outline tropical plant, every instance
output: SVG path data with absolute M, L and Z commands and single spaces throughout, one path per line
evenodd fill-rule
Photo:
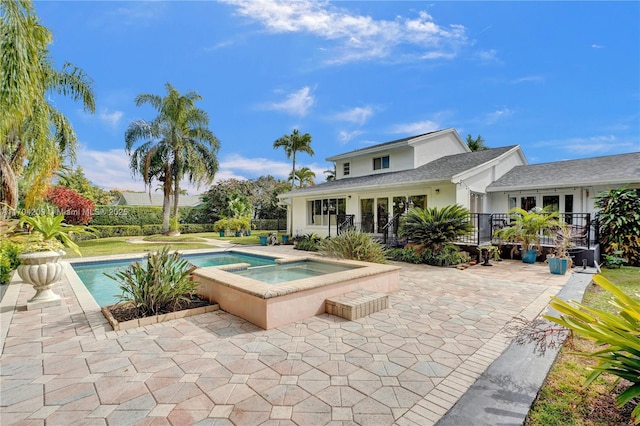
M 95 230 L 89 227 L 76 225 L 71 225 L 64 223 L 64 215 L 51 216 L 49 215 L 41 215 L 29 216 L 22 214 L 19 222 L 19 226 L 29 226 L 30 236 L 23 252 L 38 251 L 58 250 L 65 246 L 77 254 L 82 255 L 78 246 L 72 239 L 70 235 L 75 234 L 92 234 Z
M 134 262 L 125 269 L 114 273 L 114 275 L 104 274 L 108 277 L 118 282 L 122 293 L 119 297 L 119 304 L 127 304 L 134 307 L 138 317 L 150 316 L 179 310 L 181 306 L 190 301 L 198 286 L 198 282 L 190 280 L 190 273 L 197 268 L 192 265 L 177 252 L 171 253 L 166 245 L 162 250 L 147 254 L 147 262 Z
M 469 210 L 457 204 L 439 208 L 435 207 L 431 208 L 421 208 L 417 207 L 409 209 L 407 213 L 401 217 L 398 232 L 399 237 L 406 237 L 414 243 L 421 245 L 432 250 L 433 254 L 437 256 L 445 244 L 453 242 L 458 238 L 462 236 L 467 235 L 472 231 L 473 226 L 469 219 Z
M 339 258 L 378 263 L 386 263 L 383 246 L 374 240 L 371 234 L 362 232 L 355 230 L 348 230 L 336 236 L 322 240 L 319 244 L 319 251 L 326 255 Z
M 512 256 L 517 250 L 519 244 L 523 250 L 540 250 L 541 246 L 541 237 L 544 235 L 551 237 L 553 230 L 560 228 L 559 216 L 557 212 L 552 211 L 548 208 L 528 211 L 518 207 L 509 210 L 510 218 L 510 225 L 502 228 L 496 231 L 495 236 L 505 241 L 513 243 Z
M 631 266 L 640 266 L 640 193 L 637 189 L 619 188 L 600 193 L 596 197 L 595 206 L 600 209 L 598 217 L 600 243 L 603 249 L 604 254 L 612 254 L 617 251 L 623 251 L 622 257 L 626 259 Z
M 228 229 L 231 229 L 230 225 L 229 220 L 228 218 L 222 218 L 213 223 L 213 227 L 214 231 L 218 232 L 225 231 Z
M 563 326 L 580 336 L 593 341 L 602 346 L 598 351 L 586 354 L 579 354 L 597 359 L 599 363 L 587 379 L 585 386 L 590 384 L 603 373 L 612 374 L 620 379 L 624 379 L 631 383 L 629 387 L 617 396 L 616 400 L 619 407 L 633 401 L 636 406 L 631 414 L 635 424 L 640 423 L 640 406 L 637 402 L 640 394 L 640 301 L 626 294 L 614 284 L 600 275 L 595 275 L 593 280 L 597 285 L 612 294 L 611 304 L 619 310 L 618 316 L 611 314 L 603 310 L 590 307 L 574 301 L 566 302 L 554 296 L 550 306 L 560 312 L 559 316 L 547 315 L 543 316 L 548 320 Z
M 62 186 L 56 186 L 47 191 L 46 200 L 57 207 L 58 211 L 65 216 L 65 222 L 72 225 L 88 224 L 92 219 L 94 211 L 94 203 L 90 200 L 82 196 L 73 190 Z
M 73 159 L 77 137 L 68 119 L 50 103 L 51 92 L 70 97 L 75 101 L 81 101 L 86 111 L 95 112 L 95 103 L 90 80 L 82 70 L 68 63 L 64 64 L 61 70 L 56 70 L 47 47 L 53 40 L 50 31 L 39 23 L 31 1 L 25 0 L 5 0 L 0 3 L 0 88 L 0 175 L 0 200 L 15 209 L 18 202 L 18 178 L 22 176 L 28 181 L 24 200 L 26 208 L 32 208 L 42 199 L 54 173 L 61 166 L 64 156 Z
M 310 233 L 304 235 L 300 237 L 295 238 L 294 249 L 306 251 L 318 251 L 320 240 L 321 242 L 321 237 L 314 233 Z
M 315 184 L 314 179 L 316 175 L 312 170 L 307 167 L 303 167 L 295 171 L 295 177 L 298 181 L 301 188 L 305 187 L 314 186 Z M 294 180 L 290 173 L 289 180 Z
M 484 144 L 484 140 L 481 135 L 478 135 L 476 139 L 473 139 L 472 135 L 468 134 L 466 139 L 467 145 L 472 152 L 479 151 L 488 150 L 489 148 Z
M 11 276 L 11 272 L 17 268 L 20 263 L 18 256 L 21 252 L 21 246 L 17 243 L 8 239 L 3 239 L 0 243 L 0 284 L 7 284 L 9 281 Z
M 125 133 L 125 148 L 130 157 L 130 167 L 133 173 L 141 175 L 146 185 L 150 188 L 154 179 L 161 182 L 163 190 L 163 233 L 169 232 L 171 214 L 177 216 L 180 190 L 180 180 L 186 176 L 190 182 L 197 184 L 211 184 L 218 169 L 217 153 L 219 149 L 219 141 L 208 128 L 209 120 L 207 113 L 195 106 L 195 102 L 203 98 L 194 91 L 183 95 L 167 82 L 165 86 L 167 93 L 166 97 L 150 94 L 139 94 L 135 100 L 137 106 L 149 104 L 158 111 L 158 116 L 151 121 L 139 120 L 131 123 Z M 171 212 L 170 199 L 173 193 L 173 212 Z M 133 148 L 137 141 L 143 141 L 134 151 Z
M 292 159 L 292 171 L 290 175 L 291 187 L 295 189 L 296 167 L 297 152 L 305 152 L 313 157 L 314 152 L 311 146 L 312 139 L 310 134 L 308 133 L 301 135 L 297 129 L 294 129 L 291 135 L 285 135 L 277 140 L 273 143 L 273 149 L 283 148 L 288 159 Z
M 327 182 L 332 181 L 334 181 L 336 177 L 336 167 L 334 162 L 334 165 L 332 169 L 328 169 L 323 172 L 325 174 L 326 180 Z

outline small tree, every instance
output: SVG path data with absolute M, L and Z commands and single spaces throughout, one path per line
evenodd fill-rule
M 597 194 L 595 206 L 600 209 L 599 218 L 599 226 L 600 244 L 602 245 L 604 254 L 613 256 L 619 253 L 631 266 L 640 266 L 640 194 L 637 189 L 620 188 Z
M 64 217 L 65 222 L 72 225 L 86 225 L 92 220 L 94 209 L 94 202 L 82 196 L 75 191 L 65 187 L 57 186 L 48 190 L 47 197 L 47 201 L 56 206 Z

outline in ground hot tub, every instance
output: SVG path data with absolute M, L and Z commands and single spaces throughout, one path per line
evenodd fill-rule
M 325 312 L 325 299 L 355 290 L 364 289 L 379 293 L 389 293 L 399 290 L 399 267 L 395 266 L 355 261 L 312 257 L 276 258 L 277 265 L 249 269 L 247 264 L 228 265 L 221 267 L 199 268 L 191 275 L 200 283 L 198 293 L 219 304 L 220 309 L 243 318 L 264 329 L 269 329 L 311 317 Z

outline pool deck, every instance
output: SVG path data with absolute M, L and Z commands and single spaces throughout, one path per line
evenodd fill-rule
M 353 321 L 325 314 L 266 331 L 230 314 L 220 311 L 119 332 L 112 331 L 90 295 L 66 278 L 55 287 L 64 300 L 60 306 L 30 311 L 22 309 L 35 290 L 14 277 L 0 304 L 0 424 L 161 425 L 165 424 L 248 425 L 266 424 L 281 425 L 434 425 L 456 404 L 509 345 L 509 338 L 500 331 L 514 315 L 533 319 L 548 307 L 549 297 L 559 292 L 572 275 L 550 275 L 547 265 L 505 260 L 492 267 L 475 266 L 465 270 L 402 264 L 400 290 L 389 297 L 390 308 Z M 266 247 L 250 247 L 266 254 L 299 254 L 288 246 Z

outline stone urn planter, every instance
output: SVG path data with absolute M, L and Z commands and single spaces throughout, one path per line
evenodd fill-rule
M 60 280 L 65 266 L 59 261 L 65 253 L 64 251 L 42 251 L 22 253 L 18 257 L 21 263 L 17 269 L 18 274 L 23 281 L 32 285 L 36 291 L 35 296 L 28 301 L 28 309 L 30 304 L 35 307 L 54 306 L 60 303 L 60 296 L 53 292 L 52 288 L 55 283 Z

